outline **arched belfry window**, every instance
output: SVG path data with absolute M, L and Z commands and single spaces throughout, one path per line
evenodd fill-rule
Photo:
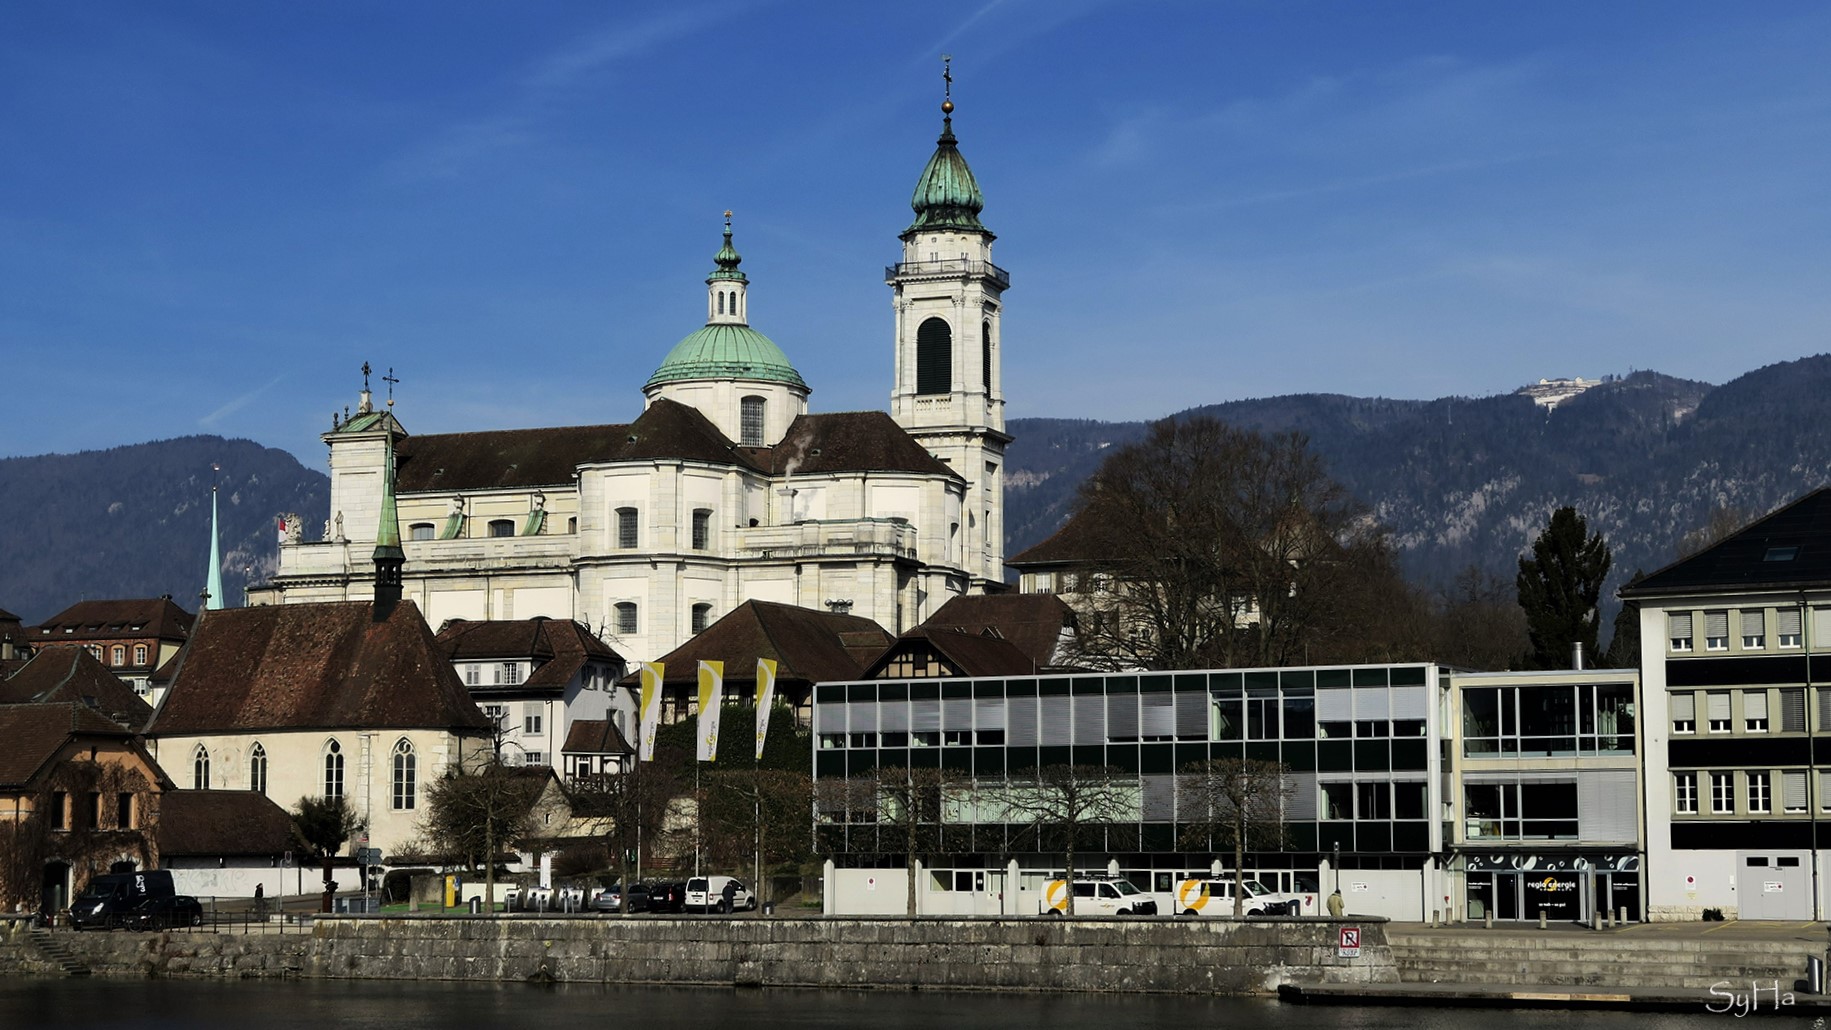
M 993 387 L 993 364 L 991 330 L 989 320 L 982 321 L 982 370 L 983 388 L 989 394 Z
M 916 393 L 921 394 L 946 394 L 952 391 L 952 331 L 947 322 L 935 316 L 926 320 L 918 327 L 917 338 Z
M 324 796 L 326 800 L 335 801 L 344 796 L 344 759 L 339 742 L 334 739 L 328 742 L 324 754 Z
M 267 789 L 268 769 L 268 757 L 263 745 L 257 741 L 250 750 L 249 765 L 249 790 L 265 795 Z
M 716 291 L 716 310 L 719 315 L 725 314 L 725 295 L 724 291 Z
M 745 396 L 740 401 L 740 414 L 741 446 L 764 446 L 764 429 L 766 405 L 765 398 L 758 396 Z

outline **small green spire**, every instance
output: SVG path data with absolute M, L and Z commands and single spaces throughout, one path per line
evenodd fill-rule
M 728 209 L 725 214 L 723 245 L 714 258 L 717 269 L 709 275 L 708 282 L 723 280 L 743 282 L 747 281 L 745 274 L 737 269 L 742 259 L 732 244 L 732 212 Z
M 373 557 L 378 561 L 385 557 L 405 561 L 399 532 L 397 504 L 395 494 L 395 458 L 392 446 L 392 432 L 388 431 L 385 438 L 386 457 L 384 463 L 383 495 L 375 549 Z
M 206 610 L 219 610 L 224 608 L 224 591 L 220 572 L 221 566 L 219 543 L 218 498 L 218 486 L 212 483 L 212 508 L 209 564 L 206 581 Z

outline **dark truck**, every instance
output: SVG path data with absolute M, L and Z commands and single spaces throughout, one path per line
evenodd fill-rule
M 106 874 L 93 878 L 70 906 L 70 923 L 73 929 L 80 930 L 96 927 L 105 928 L 133 925 L 136 914 L 145 908 L 168 911 L 174 909 L 177 901 L 171 873 L 164 870 L 148 870 L 129 873 Z M 190 906 L 183 906 L 188 913 Z

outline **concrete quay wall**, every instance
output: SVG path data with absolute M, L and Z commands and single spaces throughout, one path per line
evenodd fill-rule
M 1399 978 L 1382 922 L 1325 919 L 1249 920 L 773 918 L 769 919 L 351 917 L 318 918 L 307 934 L 59 933 L 59 940 L 97 976 L 267 977 L 556 982 L 830 988 L 1242 994 L 1272 992 L 1282 983 L 1394 983 Z M 1338 955 L 1338 930 L 1344 924 L 1361 928 L 1361 954 L 1353 959 Z

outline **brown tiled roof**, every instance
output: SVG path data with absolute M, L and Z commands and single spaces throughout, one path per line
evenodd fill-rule
M 21 617 L 11 612 L 4 609 L 0 609 L 0 624 L 11 623 L 20 623 Z
M 1085 562 L 1112 555 L 1112 549 L 1105 541 L 1103 527 L 1097 525 L 1094 519 L 1082 513 L 1070 517 L 1069 521 L 1050 537 L 1006 561 L 1007 565 L 1014 567 L 1033 565 Z
M 1073 610 L 1056 594 L 1003 594 L 959 596 L 949 600 L 918 628 L 932 632 L 944 629 L 962 630 L 977 634 L 989 630 L 1008 641 L 1039 667 L 1049 666 L 1054 662 L 1063 629 L 1074 622 Z
M 205 857 L 212 856 L 279 856 L 294 847 L 293 819 L 283 808 L 260 792 L 241 790 L 172 790 L 161 794 L 157 830 L 160 853 L 165 856 Z
M 41 643 L 135 636 L 145 636 L 168 640 L 183 640 L 189 635 L 195 616 L 176 605 L 169 597 L 149 599 L 103 600 L 78 602 L 32 629 L 26 636 L 30 642 Z
M 756 659 L 771 658 L 778 662 L 777 683 L 811 683 L 852 679 L 893 640 L 889 633 L 868 618 L 813 610 L 779 603 L 752 600 L 743 603 L 677 649 L 663 656 L 665 680 L 670 685 L 697 684 L 697 663 L 701 660 L 724 661 L 727 684 L 754 681 Z M 627 681 L 637 681 L 634 673 Z
M 561 752 L 576 754 L 632 754 L 633 749 L 611 720 L 581 720 L 573 721 Z
M 791 424 L 782 441 L 772 447 L 748 449 L 771 475 L 812 474 L 869 471 L 895 471 L 944 475 L 961 480 L 962 474 L 931 454 L 883 411 L 867 411 L 799 415 Z
M 488 661 L 527 658 L 536 663 L 529 676 L 511 689 L 545 688 L 563 689 L 589 660 L 621 665 L 621 656 L 577 621 L 539 618 L 527 620 L 449 620 L 439 631 L 437 642 L 450 661 Z
M 389 606 L 378 618 L 371 602 L 337 602 L 226 609 L 209 613 L 187 646 L 184 660 L 148 731 L 152 735 L 283 729 L 382 728 L 432 728 L 486 733 L 492 726 L 471 699 L 411 600 Z
M 85 649 L 74 647 L 50 647 L 40 652 L 20 671 L 0 685 L 0 704 L 18 704 L 52 702 L 80 703 L 94 709 L 125 728 L 137 732 L 145 726 L 154 711 L 130 687 L 115 676 Z
M 110 738 L 131 743 L 134 736 L 118 724 L 81 704 L 61 703 L 0 705 L 0 740 L 6 743 L 0 750 L 0 789 L 24 787 L 32 783 L 42 769 L 55 758 L 66 742 L 79 737 Z
M 1030 675 L 1038 672 L 1039 664 L 1007 640 L 994 636 L 952 629 L 918 630 L 905 634 L 873 662 L 864 674 L 867 678 L 876 675 L 897 656 L 929 648 L 955 668 L 958 675 L 979 677 Z

